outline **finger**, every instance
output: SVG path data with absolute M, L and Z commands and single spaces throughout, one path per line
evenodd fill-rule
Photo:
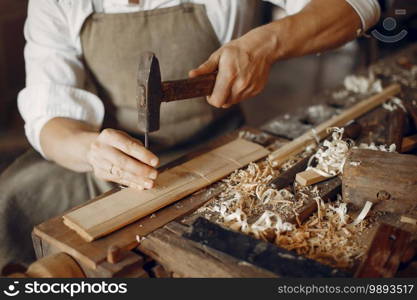
M 95 176 L 103 180 L 107 181 L 114 182 L 121 185 L 137 189 L 138 190 L 143 190 L 145 189 L 143 185 L 137 184 L 139 183 L 129 181 L 121 178 L 118 178 L 107 171 L 103 169 L 100 168 L 95 170 Z
M 214 89 L 212 95 L 208 99 L 209 104 L 219 108 L 225 105 L 230 104 L 228 100 L 231 93 L 231 89 L 235 78 L 231 74 L 230 70 L 224 70 L 220 69 L 217 78 Z
M 103 171 L 107 171 L 109 177 L 113 180 L 119 183 L 123 184 L 123 182 L 127 182 L 132 183 L 145 189 L 152 189 L 154 186 L 154 181 L 146 178 L 140 177 L 136 175 L 129 172 L 124 171 L 117 167 L 113 165 L 109 170 L 102 169 Z
M 154 167 L 158 166 L 159 162 L 159 158 L 143 146 L 143 145 L 140 141 L 135 139 L 131 137 L 125 133 L 120 131 L 110 129 L 102 132 L 102 139 L 110 145 L 116 148 L 130 156 L 150 166 Z
M 141 177 L 138 176 L 129 172 L 123 171 L 123 170 L 104 159 L 101 159 L 99 164 L 95 164 L 94 170 L 95 174 L 101 176 L 100 178 L 106 180 L 119 183 L 120 184 L 124 184 L 125 181 L 131 184 L 134 184 L 143 188 L 150 189 L 154 187 L 154 181 L 150 179 Z
M 222 106 L 223 109 L 227 109 L 233 106 L 233 104 L 226 104 Z
M 231 89 L 231 93 L 228 99 L 228 102 L 222 107 L 224 108 L 228 108 L 233 105 L 238 103 L 245 99 L 245 97 L 251 88 L 247 81 L 241 78 L 239 78 L 234 81 L 233 87 L 232 85 Z
M 193 78 L 199 76 L 206 74 L 211 73 L 217 70 L 218 68 L 219 59 L 219 55 L 216 53 L 215 53 L 205 62 L 197 68 L 189 72 L 189 77 Z
M 154 180 L 158 177 L 158 172 L 153 168 L 136 160 L 120 151 L 117 149 L 105 144 L 101 144 L 99 149 L 92 149 L 97 153 L 92 155 L 93 164 L 97 167 L 101 166 L 109 170 L 112 166 L 116 166 L 122 172 L 127 172 L 133 174 L 140 179 L 141 178 Z

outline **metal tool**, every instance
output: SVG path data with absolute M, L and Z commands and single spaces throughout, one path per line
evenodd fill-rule
M 215 84 L 217 73 L 213 73 L 201 76 L 195 78 L 172 81 L 161 82 L 161 74 L 159 62 L 154 53 L 150 52 L 144 52 L 139 59 L 139 67 L 137 81 L 137 92 L 138 114 L 139 121 L 138 124 L 139 129 L 143 131 L 145 135 L 145 146 L 149 149 L 149 133 L 160 130 L 160 111 L 161 103 L 194 98 L 211 95 Z

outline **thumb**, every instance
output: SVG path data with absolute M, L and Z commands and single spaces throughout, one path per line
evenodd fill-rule
M 192 78 L 203 75 L 208 74 L 214 72 L 218 69 L 219 59 L 219 55 L 215 54 L 216 55 L 212 55 L 207 61 L 202 64 L 197 68 L 189 72 L 189 77 Z

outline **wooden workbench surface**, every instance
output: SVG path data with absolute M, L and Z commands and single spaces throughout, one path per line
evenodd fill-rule
M 195 210 L 220 192 L 219 186 L 215 184 L 156 213 L 159 218 L 148 217 L 138 221 L 111 235 L 90 243 L 84 241 L 64 225 L 60 216 L 39 225 L 34 230 L 33 237 L 37 256 L 42 257 L 60 251 L 66 252 L 76 258 L 85 271 L 90 276 L 117 276 L 125 267 L 138 262 L 131 255 L 148 256 L 157 261 L 176 277 L 269 277 L 285 275 L 303 276 L 296 270 L 292 271 L 271 267 L 266 267 L 261 260 L 252 258 L 264 254 L 265 260 L 284 265 L 292 263 L 293 258 L 288 258 L 277 262 L 275 257 L 271 258 L 271 253 L 281 253 L 279 248 L 260 241 L 254 240 L 244 240 L 248 252 L 241 255 L 235 255 L 231 252 L 215 250 L 204 243 L 194 241 L 190 238 L 191 230 L 190 224 L 196 220 L 196 215 L 189 215 L 190 210 Z M 324 121 L 339 109 L 347 107 L 353 103 L 349 101 L 335 101 L 331 96 L 332 92 L 324 92 L 319 101 L 325 109 L 326 113 L 322 115 L 309 115 L 305 109 L 285 120 L 288 124 L 288 129 L 274 126 L 274 120 L 262 127 L 267 133 L 256 130 L 251 130 L 256 134 L 251 137 L 261 140 L 266 144 L 277 147 L 298 136 L 302 132 Z M 383 109 L 376 109 L 358 120 L 364 129 L 360 141 L 365 143 L 376 142 L 384 142 L 386 138 L 387 111 Z M 112 244 L 129 251 L 130 262 L 124 260 L 118 264 L 112 265 L 106 262 L 107 250 Z M 398 216 L 385 214 L 379 216 L 379 220 L 417 234 L 417 229 L 415 225 L 400 223 Z M 410 57 L 417 61 L 417 45 L 401 52 L 398 56 L 384 60 L 382 65 L 389 65 L 396 64 L 397 57 Z M 340 276 L 348 276 L 352 275 L 318 265 L 310 261 L 306 261 L 306 265 L 313 266 L 318 270 L 317 276 L 335 275 Z M 223 144 L 236 136 L 237 132 L 228 136 L 223 137 L 210 145 L 184 158 L 188 159 L 213 147 Z M 363 237 L 364 241 L 369 240 L 374 231 L 369 229 L 368 236 Z M 417 95 L 416 91 L 407 89 L 407 95 Z M 240 239 L 245 237 L 230 235 L 230 238 Z M 154 229 L 167 223 L 164 227 L 154 230 Z M 219 249 L 225 246 L 220 244 Z M 287 254 L 282 253 L 282 258 Z M 315 276 L 306 272 L 310 276 Z

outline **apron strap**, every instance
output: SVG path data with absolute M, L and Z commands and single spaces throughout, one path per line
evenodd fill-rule
M 93 6 L 94 12 L 99 13 L 103 13 L 104 11 L 103 0 L 93 0 Z
M 95 13 L 102 13 L 104 12 L 104 8 L 103 3 L 104 0 L 92 0 L 93 4 L 93 8 Z M 190 2 L 190 0 L 180 0 L 180 5 L 186 4 Z

